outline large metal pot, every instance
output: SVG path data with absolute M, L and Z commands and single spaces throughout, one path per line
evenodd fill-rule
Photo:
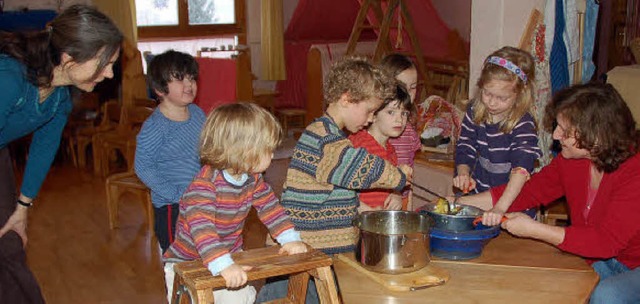
M 423 268 L 430 262 L 429 247 L 429 230 L 433 222 L 427 215 L 406 211 L 386 211 L 369 211 L 360 213 L 354 221 L 354 225 L 359 229 L 359 240 L 356 247 L 355 257 L 366 269 L 381 273 L 394 274 L 412 272 Z

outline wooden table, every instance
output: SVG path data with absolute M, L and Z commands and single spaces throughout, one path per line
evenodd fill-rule
M 543 303 L 585 303 L 598 281 L 598 276 L 582 258 L 563 252 L 548 244 L 532 240 L 515 238 L 503 231 L 500 236 L 490 242 L 479 258 L 466 261 L 452 261 L 433 258 L 432 264 L 450 271 L 450 280 L 444 285 L 411 292 L 391 292 L 339 260 L 334 259 L 334 267 L 344 303 L 365 303 L 369 304 L 386 303 Z

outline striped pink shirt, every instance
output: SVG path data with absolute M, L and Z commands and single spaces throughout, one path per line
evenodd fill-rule
M 405 129 L 399 137 L 395 138 L 390 138 L 389 140 L 396 152 L 398 159 L 398 165 L 406 164 L 412 167 L 414 166 L 414 160 L 416 152 L 421 148 L 421 144 L 418 133 L 416 131 L 413 125 L 407 124 Z

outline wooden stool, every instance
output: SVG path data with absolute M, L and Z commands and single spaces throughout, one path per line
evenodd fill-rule
M 255 89 L 253 92 L 253 101 L 257 104 L 268 110 L 274 115 L 275 101 L 276 97 L 280 94 L 278 91 L 269 90 L 265 89 Z
M 331 258 L 323 253 L 314 249 L 304 254 L 288 255 L 281 255 L 277 253 L 281 246 L 272 246 L 232 254 L 233 261 L 240 265 L 254 266 L 254 268 L 247 272 L 249 282 L 250 281 L 290 274 L 287 298 L 272 301 L 279 303 L 304 303 L 310 275 L 314 277 L 319 298 L 321 303 L 340 303 L 335 281 L 331 268 L 333 262 Z M 189 304 L 189 298 L 183 295 L 188 294 L 195 296 L 193 303 L 200 304 L 209 304 L 214 302 L 213 295 L 213 289 L 225 288 L 226 284 L 222 276 L 212 276 L 210 272 L 203 264 L 201 260 L 187 261 L 174 265 L 175 274 L 171 304 Z
M 306 110 L 302 109 L 288 108 L 282 108 L 284 109 L 279 109 L 275 112 L 280 120 L 285 136 L 288 136 L 289 129 L 299 129 L 303 130 L 306 128 L 306 124 L 305 120 L 306 116 Z

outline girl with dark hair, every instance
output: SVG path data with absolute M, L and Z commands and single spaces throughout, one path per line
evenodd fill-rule
M 43 31 L 32 33 L 0 33 L 0 136 L 0 287 L 0 303 L 43 303 L 38 284 L 26 264 L 24 247 L 26 243 L 27 209 L 31 207 L 50 167 L 59 146 L 62 132 L 72 107 L 69 91 L 70 86 L 89 92 L 102 80 L 113 77 L 112 67 L 118 56 L 123 36 L 113 22 L 106 16 L 92 7 L 83 5 L 74 5 L 62 12 Z M 9 143 L 29 134 L 33 135 L 19 196 L 16 194 L 12 163 L 7 147 Z
M 567 227 L 550 226 L 536 221 L 521 213 L 508 213 L 502 227 L 514 235 L 542 240 L 556 246 L 560 249 L 586 258 L 600 277 L 600 281 L 591 296 L 591 303 L 640 303 L 640 221 L 640 159 L 636 131 L 636 124 L 629 109 L 619 94 L 611 85 L 597 84 L 576 85 L 558 93 L 546 109 L 545 126 L 562 145 L 562 152 L 525 184 L 508 211 L 513 212 L 550 203 L 562 197 L 566 197 L 571 225 Z M 473 196 L 461 197 L 460 203 L 473 205 L 486 210 L 491 209 L 505 191 L 504 185 Z

